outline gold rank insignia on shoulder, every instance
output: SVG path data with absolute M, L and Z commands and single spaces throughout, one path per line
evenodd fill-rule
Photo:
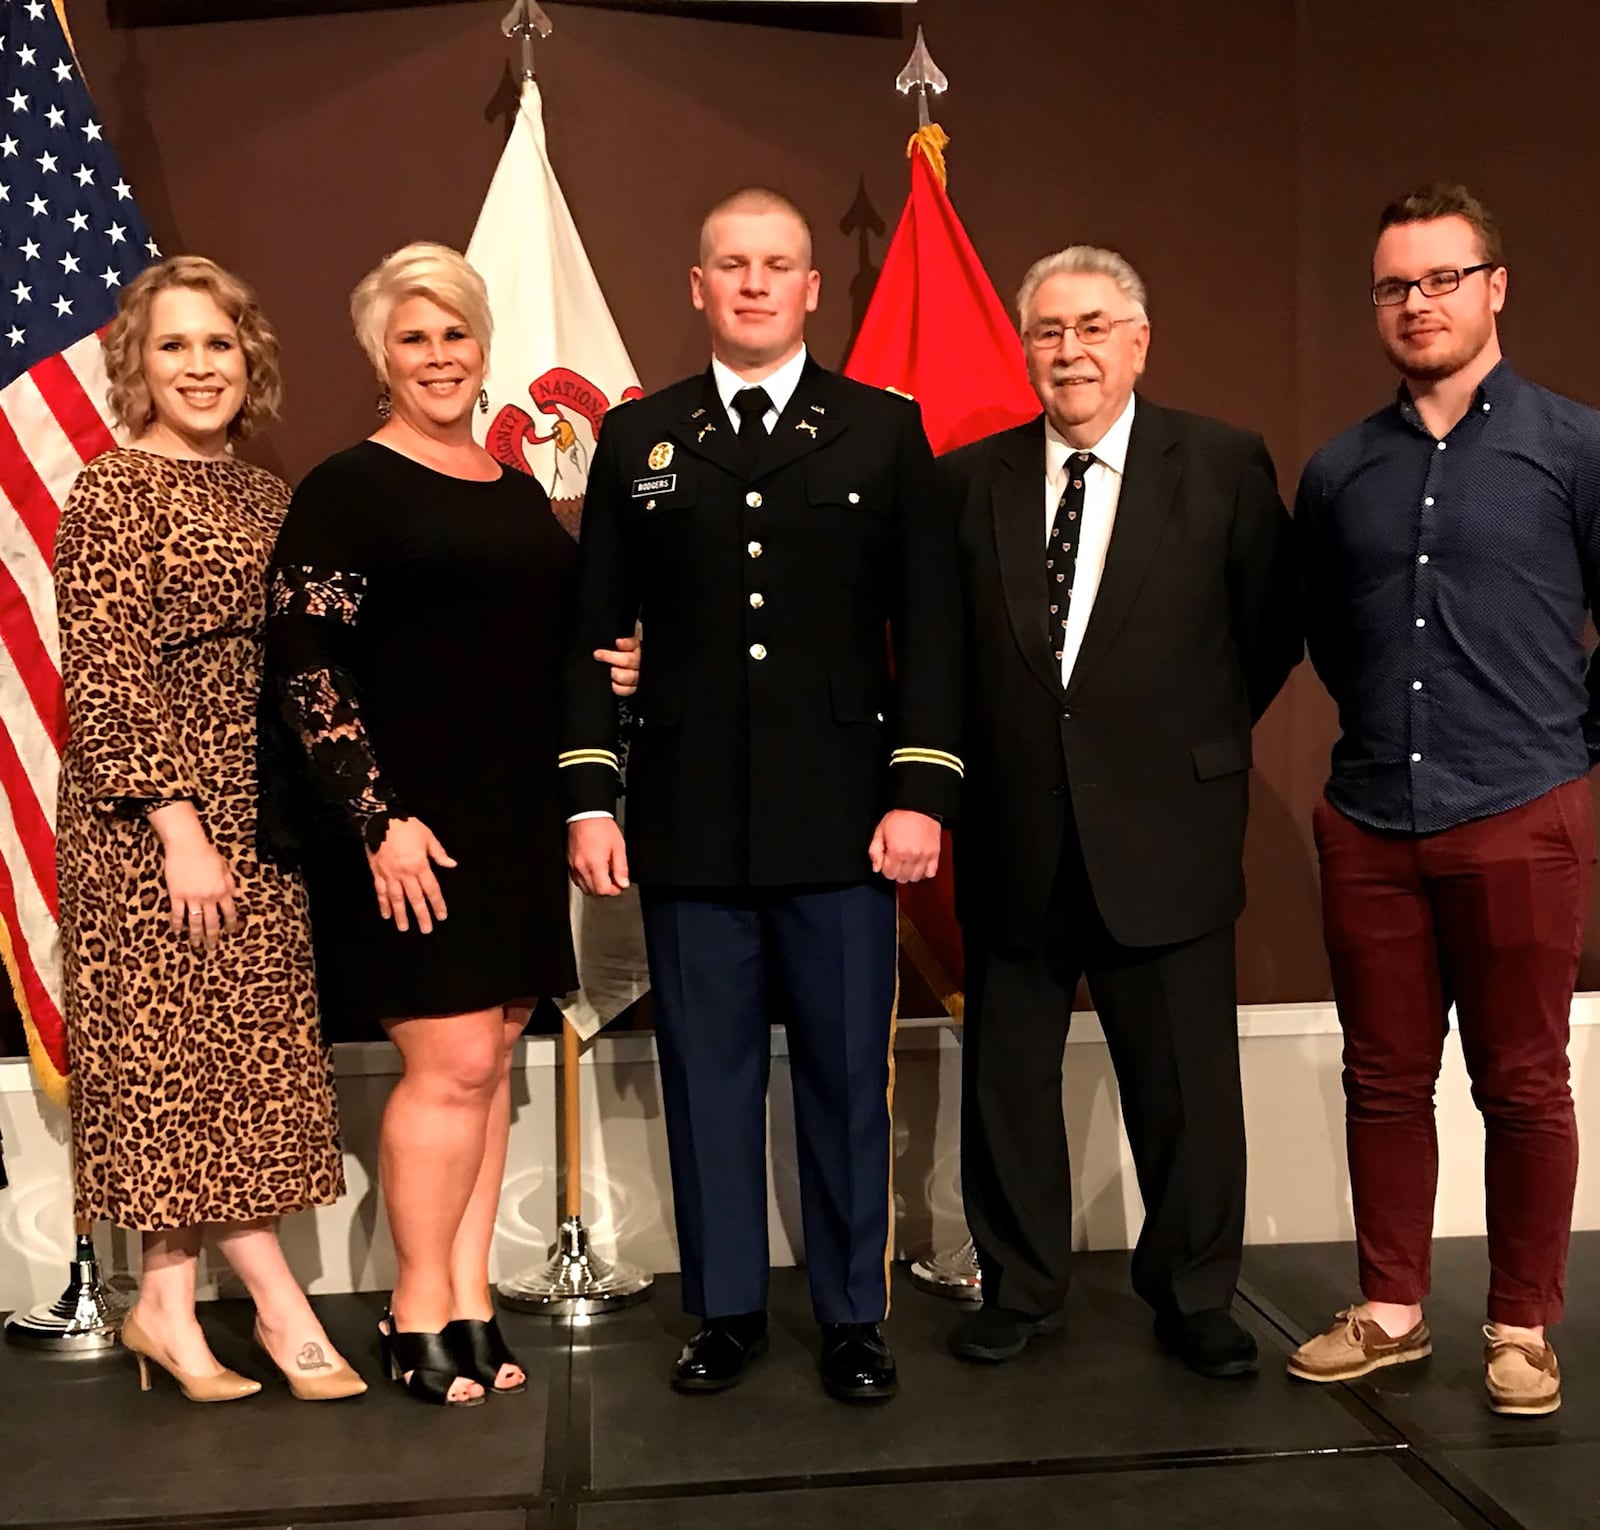
M 651 450 L 647 459 L 649 468 L 653 471 L 659 472 L 670 466 L 674 456 L 674 446 L 669 442 L 663 441 L 656 444 Z
M 796 427 L 797 431 L 803 431 L 808 433 L 812 438 L 816 438 L 818 432 L 814 424 L 807 420 L 802 419 L 798 421 Z
M 884 390 L 901 397 L 915 402 L 915 396 L 911 393 L 893 386 L 889 386 Z

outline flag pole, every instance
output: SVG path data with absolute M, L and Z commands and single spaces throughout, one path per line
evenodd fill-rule
M 896 79 L 896 88 L 900 93 L 908 95 L 915 91 L 918 99 L 919 129 L 927 129 L 931 124 L 929 105 L 929 95 L 941 95 L 949 88 L 948 78 L 935 63 L 927 47 L 922 27 L 919 25 L 912 54 L 906 65 Z
M 508 38 L 516 38 L 519 43 L 521 70 L 520 76 L 523 81 L 532 81 L 536 78 L 534 46 L 534 39 L 547 40 L 554 30 L 552 21 L 537 0 L 514 0 L 511 8 L 502 19 L 500 26 L 503 35 Z
M 515 1310 L 549 1317 L 585 1320 L 616 1312 L 646 1299 L 654 1276 L 627 1261 L 607 1261 L 591 1249 L 582 1214 L 582 1143 L 580 1039 L 572 1020 L 562 1017 L 562 1075 L 561 1108 L 565 1162 L 562 1214 L 555 1250 L 546 1262 L 500 1282 L 497 1288 L 502 1301 Z
M 959 1247 L 935 1252 L 912 1263 L 910 1272 L 914 1283 L 922 1290 L 950 1299 L 966 1301 L 981 1301 L 981 1279 L 975 1246 L 970 1235 Z M 912 54 L 896 80 L 896 88 L 903 95 L 917 94 L 919 133 L 925 133 L 932 126 L 929 107 L 930 97 L 943 94 L 949 87 L 949 80 L 933 59 L 927 46 L 923 30 L 919 24 Z M 926 951 L 926 958 L 936 968 L 931 951 Z M 952 987 L 946 979 L 941 995 Z M 936 141 L 942 145 L 943 137 L 940 133 Z
M 654 1276 L 627 1261 L 607 1261 L 591 1249 L 582 1216 L 581 1038 L 571 1019 L 562 1015 L 561 1111 L 565 1168 L 560 1223 L 555 1248 L 546 1262 L 500 1282 L 497 1289 L 503 1303 L 516 1310 L 545 1316 L 583 1321 L 621 1310 L 646 1298 Z M 515 0 L 500 24 L 503 36 L 518 40 L 523 84 L 536 79 L 534 39 L 548 40 L 555 26 L 538 0 Z
M 2 1328 L 7 1344 L 71 1358 L 97 1358 L 120 1348 L 120 1327 L 129 1304 L 127 1294 L 104 1279 L 93 1240 L 93 1223 L 88 1219 L 74 1218 L 74 1248 L 66 1286 L 57 1298 L 8 1315 Z M 46 1097 L 67 1108 L 65 1077 L 54 1070 L 18 974 L 9 930 L 0 918 L 0 962 L 9 977 L 16 1005 L 23 1022 L 36 1073 Z M 69 1182 L 72 1177 L 69 1148 Z
M 127 1295 L 104 1280 L 94 1245 L 92 1222 L 78 1217 L 75 1221 L 75 1245 L 66 1288 L 54 1301 L 41 1303 L 26 1311 L 16 1310 L 4 1323 L 5 1340 L 14 1346 L 71 1358 L 97 1358 L 120 1349 L 120 1328 L 129 1304 Z

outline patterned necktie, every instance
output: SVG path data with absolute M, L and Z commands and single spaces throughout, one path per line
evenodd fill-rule
M 1046 552 L 1048 618 L 1047 625 L 1051 652 L 1058 666 L 1063 657 L 1078 546 L 1080 542 L 1087 472 L 1096 460 L 1091 453 L 1077 452 L 1066 460 L 1066 483 L 1054 517 Z
M 762 386 L 741 388 L 733 397 L 732 407 L 739 420 L 737 432 L 746 464 L 753 463 L 761 447 L 769 437 L 763 418 L 773 407 L 771 398 Z

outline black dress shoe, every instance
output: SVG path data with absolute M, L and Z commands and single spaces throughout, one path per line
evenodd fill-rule
M 984 1305 L 964 1319 L 952 1334 L 949 1343 L 952 1353 L 962 1360 L 983 1363 L 999 1363 L 1019 1356 L 1034 1336 L 1059 1330 L 1063 1322 L 1060 1310 L 1037 1317 L 1032 1317 L 993 1305 Z
M 1186 1314 L 1171 1312 L 1158 1313 L 1155 1325 L 1156 1336 L 1163 1345 L 1196 1372 L 1213 1380 L 1253 1376 L 1258 1372 L 1258 1354 L 1256 1342 L 1225 1309 L 1212 1309 Z
M 895 1396 L 898 1388 L 896 1365 L 877 1323 L 822 1324 L 821 1369 L 825 1390 L 835 1399 L 852 1402 L 871 1402 L 886 1401 Z
M 678 1391 L 688 1393 L 717 1392 L 734 1387 L 767 1346 L 767 1318 L 765 1312 L 704 1319 L 700 1328 L 684 1347 L 673 1368 L 672 1385 Z

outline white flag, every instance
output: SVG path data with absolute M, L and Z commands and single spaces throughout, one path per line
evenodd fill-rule
M 491 406 L 475 425 L 486 448 L 501 462 L 540 480 L 567 530 L 576 534 L 590 463 L 604 414 L 613 404 L 642 394 L 635 371 L 596 279 L 548 156 L 539 88 L 532 80 L 522 84 L 518 114 L 468 247 L 467 258 L 486 283 L 495 326 L 486 385 Z M 562 1000 L 562 1012 L 586 1040 L 649 988 L 637 888 L 615 898 L 588 898 L 573 888 L 571 910 L 580 989 Z

